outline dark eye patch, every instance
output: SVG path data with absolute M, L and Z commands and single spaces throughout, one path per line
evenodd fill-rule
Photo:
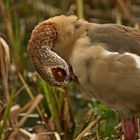
M 64 69 L 57 67 L 59 68 L 52 68 L 51 70 L 54 77 L 56 81 L 60 82 L 64 82 L 65 79 L 67 75 L 66 71 Z

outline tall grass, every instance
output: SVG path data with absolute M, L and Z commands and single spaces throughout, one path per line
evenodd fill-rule
M 77 0 L 77 14 L 79 18 L 84 18 L 84 0 Z
M 66 7 L 61 8 L 61 4 L 58 4 L 58 0 L 48 1 L 39 1 L 41 0 L 30 1 L 26 0 L 21 2 L 20 0 L 13 1 L 9 0 L 0 0 L 0 9 L 2 20 L 1 27 L 0 25 L 1 32 L 3 31 L 9 43 L 11 51 L 11 64 L 9 73 L 8 78 L 9 78 L 8 83 L 9 84 L 8 91 L 9 100 L 5 101 L 1 95 L 1 99 L 6 107 L 3 113 L 0 117 L 0 137 L 3 138 L 5 130 L 12 127 L 12 130 L 14 130 L 14 125 L 17 129 L 17 124 L 21 124 L 19 126 L 24 128 L 24 124 L 29 125 L 25 123 L 30 113 L 40 114 L 38 120 L 41 120 L 48 129 L 46 130 L 50 134 L 55 133 L 60 136 L 64 140 L 70 140 L 77 139 L 75 140 L 90 139 L 109 139 L 109 140 L 121 137 L 122 132 L 117 115 L 109 108 L 94 100 L 89 99 L 81 95 L 81 91 L 77 90 L 77 88 L 72 84 L 65 88 L 58 88 L 50 87 L 47 83 L 42 80 L 35 74 L 28 57 L 27 51 L 28 41 L 30 37 L 31 32 L 36 24 L 41 21 L 49 17 L 51 12 L 48 14 L 44 8 L 49 5 L 51 8 L 55 7 L 60 13 L 65 14 L 68 12 L 68 8 L 71 2 L 68 0 L 63 3 Z M 18 115 L 23 112 L 27 114 L 16 124 L 13 125 L 9 125 L 9 121 L 11 109 L 17 102 L 21 107 Z M 85 7 L 86 2 L 83 0 L 77 0 L 73 2 L 77 8 L 77 14 L 79 18 L 86 18 Z M 116 18 L 116 23 L 122 24 L 122 15 L 118 14 Z M 5 92 L 0 86 L 0 90 L 3 94 Z M 37 104 L 34 103 L 38 100 Z M 58 13 L 55 13 L 56 16 Z M 41 99 L 43 95 L 43 99 Z

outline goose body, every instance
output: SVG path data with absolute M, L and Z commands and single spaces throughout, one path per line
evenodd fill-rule
M 112 24 L 103 24 L 103 25 L 92 23 L 82 20 L 78 20 L 76 16 L 56 16 L 58 17 L 51 18 L 38 24 L 33 31 L 29 43 L 29 54 L 32 62 L 34 66 L 37 71 L 48 84 L 55 86 L 63 86 L 67 84 L 72 78 L 81 89 L 81 90 L 85 91 L 98 100 L 117 110 L 121 115 L 124 119 L 124 132 L 125 140 L 134 140 L 137 129 L 136 120 L 134 116 L 140 112 L 140 44 L 140 31 L 133 28 L 120 25 Z M 41 58 L 41 54 L 45 55 L 44 59 Z M 73 73 L 70 72 L 69 67 L 73 68 L 72 69 Z M 62 80 L 60 84 L 59 80 L 60 76 Z M 73 77 L 76 77 L 76 81 Z M 55 66 L 55 70 L 53 69 Z

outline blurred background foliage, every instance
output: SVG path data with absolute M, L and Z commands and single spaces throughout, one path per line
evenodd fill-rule
M 63 14 L 68 15 L 74 14 L 91 22 L 102 23 L 113 23 L 122 24 L 139 28 L 140 18 L 140 0 L 0 0 L 0 36 L 4 38 L 8 44 L 10 49 L 10 64 L 5 63 L 4 59 L 7 55 L 0 55 L 1 80 L 0 89 L 0 139 L 11 140 L 25 140 L 37 137 L 42 140 L 62 139 L 65 140 L 86 140 L 90 139 L 95 140 L 105 140 L 122 139 L 122 131 L 120 121 L 121 118 L 109 108 L 95 100 L 88 97 L 86 93 L 82 93 L 71 83 L 65 88 L 54 88 L 49 86 L 42 80 L 41 80 L 32 67 L 28 57 L 27 49 L 29 38 L 34 27 L 40 22 L 54 16 Z M 4 51 L 0 47 L 0 52 Z

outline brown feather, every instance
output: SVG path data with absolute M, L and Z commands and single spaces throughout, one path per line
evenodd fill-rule
M 94 25 L 89 28 L 88 31 L 88 35 L 91 39 L 91 42 L 94 43 L 102 43 L 106 45 L 108 50 L 111 51 L 118 52 L 122 53 L 127 51 L 128 52 L 134 53 L 138 55 L 140 55 L 140 31 L 130 27 L 122 26 L 124 25 L 108 24 L 101 24 L 103 25 L 98 25 L 95 29 Z

